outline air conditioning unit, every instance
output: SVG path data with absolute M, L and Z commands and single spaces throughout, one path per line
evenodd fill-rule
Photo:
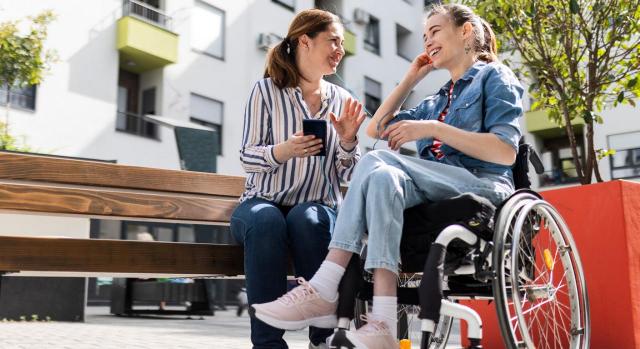
M 369 13 L 364 10 L 360 8 L 356 8 L 354 11 L 354 22 L 358 23 L 359 24 L 368 24 L 369 22 L 370 17 Z
M 282 40 L 280 37 L 272 33 L 260 33 L 258 37 L 257 43 L 257 47 L 262 50 L 266 51 L 270 49 L 270 48 L 274 46 Z

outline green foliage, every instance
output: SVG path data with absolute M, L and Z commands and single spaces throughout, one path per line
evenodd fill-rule
M 582 183 L 591 182 L 591 163 L 597 172 L 596 152 L 593 145 L 593 124 L 604 122 L 600 114 L 604 108 L 625 104 L 634 106 L 640 95 L 640 85 L 638 78 L 640 71 L 640 0 L 464 0 L 466 4 L 475 9 L 477 13 L 491 23 L 498 39 L 503 40 L 502 51 L 512 52 L 511 59 L 504 62 L 509 65 L 512 60 L 521 62 L 518 66 L 513 68 L 524 76 L 530 84 L 529 92 L 535 101 L 531 109 L 545 109 L 549 111 L 550 119 L 560 125 L 570 125 L 577 118 L 583 118 L 587 128 L 587 159 Z M 579 174 L 582 167 L 578 158 L 573 157 Z
M 51 63 L 56 60 L 56 56 L 55 51 L 45 50 L 43 46 L 47 36 L 47 26 L 55 17 L 52 11 L 45 11 L 34 17 L 29 17 L 32 23 L 30 28 L 26 34 L 21 33 L 18 27 L 20 21 L 11 21 L 0 23 L 0 81 L 10 86 L 21 87 L 28 85 L 35 85 L 41 82 L 43 75 L 49 68 Z
M 58 60 L 55 51 L 44 50 L 44 42 L 47 36 L 47 27 L 51 21 L 55 19 L 53 12 L 47 10 L 34 17 L 28 17 L 32 24 L 25 34 L 19 30 L 19 21 L 11 21 L 0 23 L 0 83 L 8 87 L 5 102 L 5 122 L 0 125 L 0 149 L 28 151 L 28 147 L 24 145 L 18 145 L 15 138 L 10 135 L 9 128 L 9 117 L 11 89 L 38 84 L 42 81 L 44 74 L 50 69 L 50 65 Z
M 0 150 L 6 150 L 26 152 L 34 152 L 34 149 L 27 145 L 26 139 L 24 137 L 20 140 L 13 136 L 8 132 L 7 132 L 5 124 L 2 122 L 0 122 Z

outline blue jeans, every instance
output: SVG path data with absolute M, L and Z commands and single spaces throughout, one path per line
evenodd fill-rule
M 326 256 L 336 217 L 335 210 L 321 204 L 313 203 L 302 203 L 292 207 L 284 207 L 260 198 L 252 198 L 241 203 L 231 215 L 231 232 L 237 242 L 244 246 L 244 261 L 248 304 L 271 302 L 287 292 L 287 274 L 290 255 L 294 267 L 295 275 L 308 279 L 312 277 Z M 251 322 L 251 338 L 254 349 L 265 349 L 288 348 L 283 338 L 284 331 L 270 326 L 252 317 Z M 333 330 L 310 327 L 309 338 L 316 345 L 332 334 Z
M 376 150 L 368 153 L 361 159 L 355 169 L 348 191 L 337 218 L 333 236 L 329 248 L 337 248 L 355 253 L 361 253 L 363 235 L 368 234 L 365 268 L 369 270 L 383 268 L 397 273 L 400 260 L 400 245 L 403 221 L 403 211 L 426 201 L 436 201 L 446 199 L 467 192 L 472 192 L 488 199 L 495 204 L 499 204 L 510 195 L 513 189 L 502 181 L 489 175 L 476 175 L 466 169 L 418 158 L 403 156 L 387 150 Z

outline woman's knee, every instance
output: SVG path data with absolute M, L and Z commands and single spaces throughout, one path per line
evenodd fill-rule
M 274 204 L 266 200 L 258 199 L 250 199 L 240 204 L 231 217 L 231 230 L 234 237 L 239 243 L 244 243 L 247 239 L 258 240 L 273 239 L 286 240 L 286 222 L 284 216 L 278 207 Z
M 286 220 L 287 228 L 292 238 L 326 239 L 330 239 L 335 219 L 335 214 L 331 209 L 316 203 L 302 203 L 293 207 L 287 215 Z

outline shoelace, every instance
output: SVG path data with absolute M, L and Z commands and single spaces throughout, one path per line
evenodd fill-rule
M 287 305 L 290 304 L 295 304 L 299 302 L 304 299 L 308 295 L 312 295 L 316 293 L 314 289 L 311 286 L 303 277 L 300 277 L 295 280 L 298 282 L 299 286 L 298 286 L 278 299 L 281 302 Z
M 367 316 L 368 315 L 363 314 L 359 316 L 361 320 L 367 322 L 367 325 L 366 325 L 362 327 L 357 331 L 366 332 L 388 332 L 389 330 L 386 324 L 382 321 L 371 319 Z

